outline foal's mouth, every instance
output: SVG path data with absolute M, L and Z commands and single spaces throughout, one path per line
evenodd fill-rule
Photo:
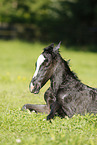
M 38 94 L 39 93 L 40 87 L 38 85 L 35 87 L 32 82 L 31 82 L 29 86 L 29 89 L 31 93 Z

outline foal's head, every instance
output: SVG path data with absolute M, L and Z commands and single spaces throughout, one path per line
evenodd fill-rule
M 39 93 L 39 91 L 51 77 L 53 75 L 55 66 L 56 64 L 57 57 L 59 53 L 57 52 L 59 52 L 60 42 L 55 48 L 53 42 L 50 46 L 46 47 L 39 57 L 38 58 L 36 64 L 36 70 L 31 81 L 30 86 L 29 84 L 30 91 L 31 93 L 35 93 L 35 94 Z

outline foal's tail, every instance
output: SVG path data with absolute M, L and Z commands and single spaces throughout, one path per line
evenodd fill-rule
M 40 113 L 44 113 L 49 114 L 50 112 L 50 108 L 46 105 L 42 105 L 30 104 L 26 104 L 22 107 L 22 111 L 27 110 L 27 109 L 31 111 L 31 112 L 34 111 L 37 113 L 39 112 Z

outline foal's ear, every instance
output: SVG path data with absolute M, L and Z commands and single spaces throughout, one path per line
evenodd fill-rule
M 61 41 L 60 41 L 58 45 L 53 48 L 53 50 L 54 52 L 58 52 L 60 47 Z
M 53 51 L 54 43 L 51 43 L 48 47 L 44 48 L 44 50 L 49 51 Z
M 53 48 L 54 47 L 54 43 L 52 43 L 48 46 L 49 48 L 52 47 Z

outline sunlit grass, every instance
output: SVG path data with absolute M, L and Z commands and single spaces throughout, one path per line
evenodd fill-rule
M 43 87 L 38 95 L 31 94 L 29 91 L 29 83 L 32 77 L 35 70 L 35 63 L 43 48 L 47 46 L 46 44 L 36 43 L 30 43 L 24 42 L 18 41 L 0 41 L 0 145 L 4 145 L 23 144 L 28 145 L 32 144 L 36 145 L 41 144 L 43 145 L 48 144 L 53 145 L 57 144 L 81 145 L 86 144 L 90 145 L 95 145 L 97 141 L 97 116 L 90 115 L 82 116 L 78 115 L 70 119 L 69 118 L 61 119 L 57 117 L 50 123 L 46 120 L 46 115 L 41 113 L 37 114 L 33 113 L 32 114 L 28 111 L 23 113 L 20 108 L 26 103 L 40 104 L 45 103 L 43 97 L 44 93 L 49 86 L 49 82 Z M 72 70 L 77 73 L 82 82 L 93 87 L 97 87 L 97 53 L 75 51 L 71 50 L 67 50 L 63 45 L 60 50 L 62 55 L 66 60 L 71 59 L 70 64 Z

